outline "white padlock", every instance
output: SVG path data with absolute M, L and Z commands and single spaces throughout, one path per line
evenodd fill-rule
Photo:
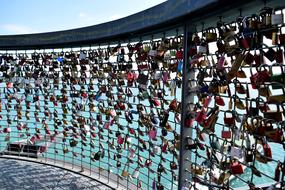
M 244 153 L 242 149 L 241 148 L 232 146 L 231 149 L 230 153 L 231 157 L 235 157 L 239 159 L 243 158 L 244 157 Z
M 132 176 L 133 178 L 137 179 L 139 176 L 139 168 L 136 168 L 133 173 Z
M 282 13 L 282 12 L 278 14 L 277 15 L 274 11 L 273 14 L 271 16 L 271 24 L 274 25 L 283 24 L 284 20 L 283 22 L 284 16 Z
M 202 45 L 198 46 L 197 47 L 197 53 L 204 54 L 202 53 L 207 53 L 207 49 L 206 46 L 200 46 Z
M 153 57 L 157 56 L 157 50 L 150 50 L 148 54 L 149 56 L 153 56 Z
M 153 152 L 154 154 L 158 154 L 160 152 L 160 148 L 158 146 L 154 145 L 153 148 Z

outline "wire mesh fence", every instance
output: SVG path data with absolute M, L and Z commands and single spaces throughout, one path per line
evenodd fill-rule
M 178 189 L 180 179 L 181 189 L 257 189 L 264 183 L 271 184 L 270 188 L 284 189 L 285 158 L 284 143 L 284 47 L 285 43 L 284 26 L 284 10 L 265 7 L 259 12 L 248 16 L 240 15 L 236 20 L 226 21 L 221 18 L 210 27 L 194 26 L 184 22 L 184 29 L 176 28 L 164 32 L 125 41 L 109 42 L 76 48 L 2 51 L 0 56 L 1 132 L 0 137 L 2 154 L 31 158 L 48 163 L 60 164 L 103 181 L 114 188 L 133 189 Z M 188 173 L 189 178 L 184 179 L 183 173 Z

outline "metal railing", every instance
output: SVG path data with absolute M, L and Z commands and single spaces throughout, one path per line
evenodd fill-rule
M 265 6 L 263 1 L 241 2 L 187 0 L 189 1 L 168 1 L 151 9 L 117 21 L 87 28 L 52 33 L 14 36 L 0 36 L 0 66 L 1 122 L 0 147 L 3 157 L 22 159 L 52 165 L 70 170 L 100 181 L 115 189 L 227 189 L 260 187 L 266 183 L 282 189 L 284 185 L 284 142 L 283 101 L 275 103 L 279 111 L 272 115 L 261 105 L 269 99 L 258 88 L 269 89 L 273 95 L 284 94 L 284 87 L 271 80 L 260 83 L 260 77 L 255 84 L 252 79 L 261 67 L 256 67 L 257 56 L 267 57 L 263 63 L 269 65 L 271 72 L 270 77 L 277 73 L 282 74 L 284 69 L 277 56 L 278 50 L 284 51 L 284 44 L 279 41 L 272 45 L 267 32 L 281 37 L 284 24 L 268 25 L 258 29 L 251 28 L 250 33 L 245 33 L 246 24 L 270 15 L 251 15 Z M 245 47 L 242 40 L 248 34 L 248 42 L 259 34 L 265 41 Z M 264 3 L 269 7 L 285 6 L 280 1 L 273 0 Z M 145 20 L 151 14 L 150 22 L 140 22 L 142 15 Z M 260 132 L 252 127 L 258 127 L 271 133 Z M 229 32 L 230 38 L 223 37 L 223 32 Z M 266 109 L 274 110 L 273 104 Z M 270 57 L 269 49 L 275 51 Z M 252 61 L 246 58 L 251 55 Z M 37 145 L 36 151 L 31 149 Z M 12 149 L 19 146 L 19 150 Z M 233 77 L 228 73 L 234 73 Z

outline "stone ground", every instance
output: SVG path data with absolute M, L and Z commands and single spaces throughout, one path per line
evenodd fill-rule
M 80 190 L 111 190 L 103 184 L 77 174 L 54 167 L 30 162 L 16 160 L 6 159 L 0 158 L 0 190 Z

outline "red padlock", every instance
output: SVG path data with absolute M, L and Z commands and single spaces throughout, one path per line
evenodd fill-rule
M 230 130 L 228 131 L 222 130 L 221 134 L 222 132 L 221 136 L 222 138 L 229 139 L 231 138 L 232 134 Z
M 167 151 L 168 143 L 166 143 L 168 142 L 164 143 L 161 149 L 161 150 L 163 153 L 167 153 Z
M 120 134 L 117 138 L 117 143 L 121 145 L 122 144 L 124 143 L 124 139 Z
M 120 102 L 118 105 L 120 109 L 121 110 L 125 110 L 125 106 L 124 103 Z
M 189 51 L 189 56 L 191 56 L 191 57 L 197 54 L 197 50 L 196 46 L 192 46 Z
M 283 51 L 279 46 L 275 54 L 275 59 L 277 63 L 282 64 L 283 62 Z
M 156 96 L 153 100 L 153 104 L 156 106 L 160 106 L 160 103 L 157 97 Z
M 29 141 L 30 141 L 31 144 L 34 144 L 36 141 L 36 137 L 34 136 L 32 136 Z
M 249 49 L 249 43 L 250 39 L 245 37 L 242 35 L 242 39 L 241 37 L 240 42 L 241 46 L 245 49 Z
M 206 113 L 204 109 L 202 110 L 198 112 L 197 112 L 195 120 L 200 124 L 205 121 L 206 117 Z
M 40 153 L 43 153 L 47 151 L 47 146 L 40 146 L 40 150 L 39 148 Z
M 178 106 L 176 99 L 173 99 L 170 104 L 169 107 L 170 111 L 175 111 L 177 108 L 177 104 Z
M 232 162 L 231 168 L 230 166 L 232 174 L 237 175 L 245 173 L 244 172 L 244 170 L 242 166 L 239 162 L 234 162 L 233 164 Z
M 176 59 L 183 59 L 183 52 L 184 51 L 180 50 L 176 52 Z
M 190 116 L 185 119 L 185 124 L 183 125 L 187 128 L 190 128 L 192 125 L 194 121 L 194 118 L 191 118 Z
M 272 152 L 270 147 L 268 143 L 266 142 L 264 142 L 263 147 L 264 152 L 264 156 L 269 157 L 267 158 L 272 158 Z
M 218 96 L 215 97 L 216 104 L 220 106 L 224 106 L 225 104 L 225 103 L 222 97 Z
M 224 123 L 229 126 L 231 126 L 235 125 L 235 119 L 232 112 L 230 111 L 225 111 L 224 114 Z M 227 116 L 227 113 L 230 113 L 231 115 L 232 116 Z
M 11 132 L 11 128 L 7 127 L 8 128 L 4 128 L 3 131 L 5 133 L 10 133 Z
M 145 161 L 145 166 L 148 167 L 150 167 L 152 164 L 152 160 L 148 159 Z
M 81 95 L 83 98 L 87 98 L 88 96 L 89 95 L 85 92 L 82 92 Z

